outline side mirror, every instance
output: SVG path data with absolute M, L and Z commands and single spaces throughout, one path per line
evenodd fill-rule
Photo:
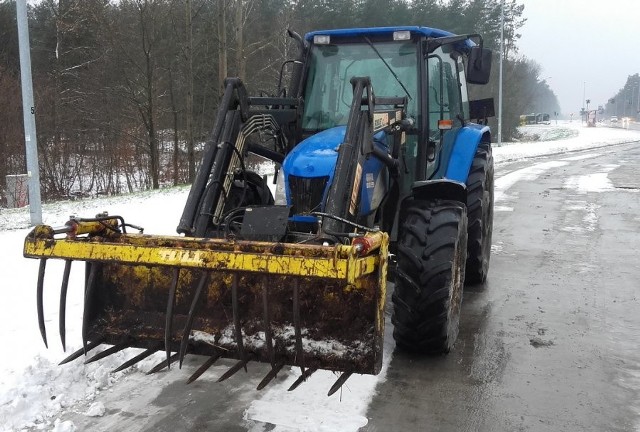
M 478 46 L 474 46 L 470 50 L 468 57 L 466 76 L 467 82 L 473 84 L 479 84 L 483 85 L 488 83 L 490 77 L 492 57 L 492 51 Z

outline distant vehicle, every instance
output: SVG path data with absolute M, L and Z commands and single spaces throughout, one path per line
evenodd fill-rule
M 550 124 L 550 118 L 549 114 L 545 114 L 539 113 L 538 114 L 532 113 L 533 114 L 520 115 L 520 120 L 519 122 L 520 126 L 530 125 L 537 124 L 546 124 L 546 125 Z
M 520 126 L 530 125 L 532 124 L 536 124 L 536 114 L 529 114 L 525 115 L 521 115 L 520 118 Z
M 616 116 L 611 116 L 610 121 L 610 123 L 617 123 L 618 121 L 618 117 Z
M 543 113 L 538 113 L 540 114 L 536 114 L 536 124 L 542 124 L 549 125 L 550 123 L 550 118 L 549 114 Z

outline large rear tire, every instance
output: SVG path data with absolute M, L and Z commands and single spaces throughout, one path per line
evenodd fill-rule
M 466 263 L 466 281 L 467 285 L 484 283 L 488 275 L 490 257 L 493 222 L 494 188 L 494 168 L 492 152 L 490 143 L 480 143 L 473 161 L 467 185 L 468 237 L 468 255 Z
M 398 347 L 413 352 L 438 354 L 450 352 L 457 337 L 465 274 L 465 263 L 467 247 L 467 219 L 465 206 L 457 202 L 449 201 L 424 201 L 411 198 L 406 201 L 401 220 L 401 230 L 397 246 L 397 264 L 395 288 L 392 298 L 394 309 L 392 320 L 394 327 L 394 338 Z

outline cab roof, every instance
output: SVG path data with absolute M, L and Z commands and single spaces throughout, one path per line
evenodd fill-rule
M 447 31 L 428 27 L 418 26 L 398 26 L 396 27 L 383 27 L 361 28 L 338 29 L 314 31 L 310 32 L 305 35 L 305 40 L 312 41 L 315 35 L 325 35 L 343 37 L 366 35 L 378 35 L 391 34 L 397 31 L 408 31 L 422 35 L 426 37 L 436 38 L 455 35 Z

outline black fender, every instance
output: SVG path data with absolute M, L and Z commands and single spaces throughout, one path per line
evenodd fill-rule
M 466 184 L 458 181 L 446 179 L 438 179 L 434 180 L 429 180 L 417 181 L 413 183 L 409 197 L 411 197 L 422 200 L 440 200 L 457 201 L 466 207 L 467 193 Z M 390 232 L 391 250 L 394 251 L 398 237 L 398 228 L 403 218 L 402 213 L 405 206 L 406 197 L 398 207 L 395 213 L 394 222 Z
M 435 180 L 428 180 L 418 181 L 413 184 L 411 190 L 411 195 L 417 199 L 426 200 L 432 200 L 437 199 L 458 201 L 461 203 L 466 205 L 467 197 L 467 188 L 465 183 L 448 179 L 437 179 Z

